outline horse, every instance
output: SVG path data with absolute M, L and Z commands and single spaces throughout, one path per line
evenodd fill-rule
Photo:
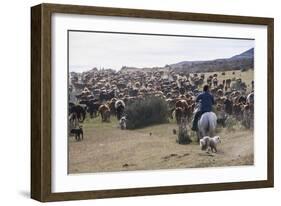
M 205 136 L 208 136 L 213 137 L 215 133 L 215 131 L 217 124 L 217 117 L 215 113 L 213 112 L 206 112 L 204 113 L 203 113 L 198 122 L 198 128 L 197 133 L 198 141 Z

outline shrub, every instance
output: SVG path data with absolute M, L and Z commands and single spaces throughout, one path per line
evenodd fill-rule
M 190 137 L 187 131 L 187 123 L 186 119 L 182 118 L 181 122 L 179 126 L 179 130 L 178 134 L 177 143 L 182 144 L 189 144 L 193 141 L 190 138 Z
M 134 129 L 143 127 L 154 124 L 158 124 L 168 122 L 168 106 L 165 100 L 159 97 L 149 96 L 151 97 L 146 97 L 143 99 L 138 100 L 127 106 L 125 110 L 125 113 L 127 117 L 127 128 L 130 129 Z

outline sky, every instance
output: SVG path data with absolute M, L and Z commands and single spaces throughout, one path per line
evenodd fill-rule
M 215 38 L 184 37 L 149 35 L 124 34 L 112 33 L 82 32 L 70 31 L 69 34 L 69 71 L 81 72 L 89 70 L 95 67 L 99 69 L 102 68 L 109 69 L 120 70 L 122 66 L 128 66 L 141 68 L 144 67 L 162 67 L 168 64 L 177 63 L 183 61 L 210 60 L 221 58 L 228 58 L 243 52 L 254 47 L 254 40 Z

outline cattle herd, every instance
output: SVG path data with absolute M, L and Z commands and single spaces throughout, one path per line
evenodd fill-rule
M 153 69 L 149 70 L 123 70 L 117 71 L 109 69 L 98 70 L 95 68 L 89 71 L 81 73 L 69 72 L 69 90 L 68 94 L 69 102 L 68 109 L 70 126 L 70 130 L 82 127 L 78 124 L 83 122 L 88 115 L 91 118 L 99 118 L 102 123 L 110 122 L 111 116 L 116 116 L 120 124 L 120 129 L 126 129 L 126 106 L 134 102 L 149 96 L 157 96 L 165 100 L 169 109 L 169 118 L 174 119 L 179 125 L 183 117 L 190 124 L 197 106 L 195 101 L 196 97 L 202 90 L 202 86 L 207 83 L 210 87 L 210 91 L 213 95 L 215 99 L 214 112 L 216 113 L 218 125 L 225 127 L 228 118 L 232 118 L 239 122 L 247 128 L 253 128 L 254 114 L 254 81 L 246 83 L 241 78 L 237 78 L 235 71 L 229 71 L 213 73 L 198 73 L 178 72 L 174 70 Z M 225 78 L 227 72 L 231 78 Z

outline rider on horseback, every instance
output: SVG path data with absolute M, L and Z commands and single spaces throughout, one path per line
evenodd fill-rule
M 203 88 L 203 92 L 198 95 L 196 99 L 197 104 L 198 103 L 200 102 L 200 107 L 196 113 L 194 117 L 192 129 L 193 131 L 197 131 L 198 127 L 198 121 L 202 114 L 206 112 L 211 112 L 212 110 L 212 106 L 214 103 L 214 98 L 212 94 L 210 93 L 209 92 L 209 85 L 205 85 Z

